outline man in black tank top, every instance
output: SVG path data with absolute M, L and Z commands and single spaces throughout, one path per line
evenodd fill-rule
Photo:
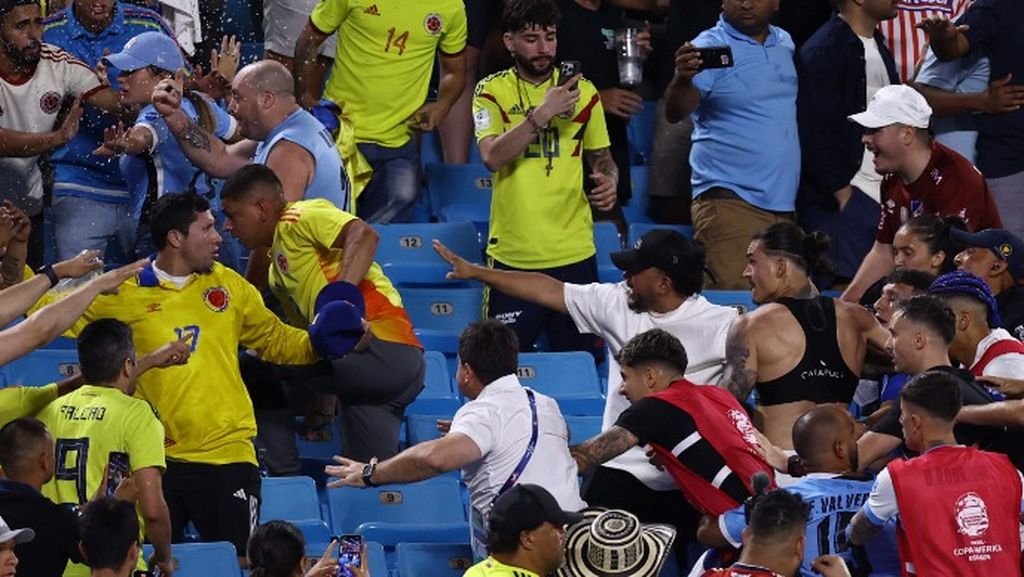
M 773 444 L 792 451 L 792 423 L 806 411 L 821 403 L 849 404 L 856 389 L 869 339 L 880 350 L 887 335 L 873 316 L 864 308 L 819 295 L 808 276 L 812 272 L 824 272 L 828 265 L 823 255 L 828 243 L 827 237 L 818 233 L 807 235 L 793 223 L 778 223 L 756 234 L 747 251 L 748 264 L 743 274 L 751 285 L 753 298 L 761 307 L 739 317 L 731 328 L 727 341 L 725 374 L 721 385 L 744 403 L 756 386 L 758 397 L 758 411 L 763 419 L 763 431 Z

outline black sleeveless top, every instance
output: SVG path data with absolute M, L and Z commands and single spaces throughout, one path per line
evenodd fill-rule
M 786 307 L 798 322 L 805 335 L 805 352 L 798 364 L 788 373 L 775 379 L 758 383 L 757 388 L 760 404 L 767 406 L 799 401 L 811 401 L 815 403 L 839 403 L 848 404 L 853 397 L 860 378 L 849 369 L 842 356 L 838 345 L 835 303 L 831 297 L 818 296 L 810 299 L 781 298 L 774 302 Z

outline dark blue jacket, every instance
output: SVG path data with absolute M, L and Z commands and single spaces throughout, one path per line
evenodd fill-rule
M 862 163 L 864 147 L 861 141 L 863 128 L 847 119 L 848 115 L 864 111 L 866 107 L 866 81 L 864 46 L 861 40 L 838 14 L 834 14 L 803 46 L 797 56 L 797 70 L 799 79 L 798 118 L 802 158 L 802 169 L 799 201 L 801 205 L 813 204 L 825 207 L 837 207 L 833 192 L 850 183 Z M 874 38 L 887 70 L 890 83 L 899 83 L 894 61 L 881 33 L 875 30 Z

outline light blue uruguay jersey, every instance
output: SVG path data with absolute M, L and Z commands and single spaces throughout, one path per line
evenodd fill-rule
M 342 210 L 354 213 L 350 204 L 350 182 L 334 140 L 330 133 L 312 114 L 301 108 L 290 115 L 271 132 L 259 145 L 252 161 L 258 164 L 265 164 L 272 149 L 279 141 L 287 141 L 295 143 L 309 152 L 315 160 L 315 171 L 311 182 L 305 192 L 304 200 L 326 199 Z
M 807 577 L 818 577 L 810 566 L 814 559 L 822 555 L 840 555 L 845 559 L 853 575 L 858 576 L 897 577 L 901 575 L 895 523 L 891 521 L 884 526 L 881 533 L 861 548 L 850 545 L 845 535 L 846 529 L 856 512 L 860 510 L 870 494 L 874 481 L 839 477 L 829 474 L 813 473 L 785 489 L 800 496 L 810 507 L 810 518 L 807 524 L 804 560 L 800 568 L 800 575 Z M 742 539 L 742 532 L 746 525 L 742 506 L 722 514 L 719 520 L 719 526 L 726 539 L 735 546 L 740 546 Z
M 117 158 L 93 155 L 92 151 L 102 143 L 104 129 L 117 125 L 117 119 L 92 106 L 85 106 L 78 133 L 67 144 L 54 150 L 51 156 L 55 181 L 53 191 L 54 196 L 77 196 L 105 202 L 119 204 L 128 202 L 128 191 L 120 170 Z M 144 32 L 157 31 L 174 38 L 174 34 L 159 14 L 152 10 L 119 1 L 115 2 L 113 19 L 108 27 L 97 33 L 89 32 L 76 18 L 71 5 L 47 18 L 44 23 L 43 41 L 63 48 L 90 66 L 95 67 L 105 53 L 119 53 L 129 40 Z M 115 91 L 120 89 L 117 80 L 118 71 L 109 66 L 107 73 L 110 85 Z
M 129 202 L 136 220 L 140 218 L 144 205 L 152 204 L 158 198 L 168 193 L 192 192 L 209 200 L 214 209 L 220 209 L 217 196 L 221 183 L 198 168 L 187 158 L 161 116 L 152 105 L 147 105 L 140 113 L 136 121 L 136 126 L 142 126 L 152 133 L 154 145 L 149 152 L 138 156 L 122 155 L 120 162 L 120 169 L 127 183 L 129 192 Z M 212 132 L 217 138 L 226 139 L 236 131 L 237 124 L 236 120 L 205 95 L 196 92 L 210 112 L 214 124 Z M 198 121 L 199 113 L 190 98 L 182 98 L 182 110 L 192 121 Z

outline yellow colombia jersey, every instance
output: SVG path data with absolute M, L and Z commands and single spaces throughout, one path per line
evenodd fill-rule
M 582 152 L 610 147 L 602 105 L 594 85 L 583 78 L 580 82 L 580 99 L 571 115 L 566 118 L 554 117 L 549 129 L 537 133 L 532 143 L 516 158 L 494 174 L 487 255 L 505 264 L 522 269 L 552 268 L 578 262 L 595 255 L 591 210 L 583 188 Z M 503 134 L 525 120 L 526 112 L 540 105 L 547 91 L 557 80 L 557 69 L 550 80 L 535 86 L 519 78 L 513 68 L 494 74 L 480 81 L 475 90 L 473 110 L 477 141 Z
M 12 421 L 22 417 L 35 415 L 38 411 L 57 398 L 57 386 L 55 383 L 40 387 L 13 386 L 0 389 L 0 428 Z
M 406 143 L 411 136 L 406 120 L 425 103 L 430 78 L 438 49 L 445 54 L 458 54 L 465 48 L 467 31 L 465 8 L 462 0 L 320 0 L 310 16 L 311 22 L 324 33 L 339 32 L 334 66 L 323 96 L 343 106 L 353 120 L 356 140 L 396 148 Z
M 346 224 L 357 217 L 337 208 L 326 199 L 291 202 L 286 207 L 277 225 L 271 250 L 272 262 L 269 274 L 270 286 L 282 303 L 291 322 L 297 326 L 307 327 L 314 315 L 315 299 L 323 287 L 339 279 L 344 252 L 331 247 Z M 374 336 L 382 340 L 422 347 L 413 332 L 411 321 L 402 305 L 400 295 L 375 261 L 358 287 L 365 300 L 366 319 L 371 325 Z
M 241 378 L 237 356 L 240 345 L 256 350 L 262 359 L 279 364 L 311 364 L 318 360 L 305 331 L 288 326 L 266 309 L 258 290 L 233 270 L 216 263 L 210 273 L 193 273 L 182 288 L 158 279 L 151 264 L 121 286 L 117 295 L 100 295 L 68 333 L 73 337 L 91 321 L 107 317 L 116 318 L 132 326 L 137 355 L 147 354 L 175 339 L 186 339 L 193 350 L 187 364 L 148 371 L 139 377 L 136 396 L 149 401 L 158 412 L 165 429 L 167 459 L 212 464 L 243 462 L 256 463 L 252 440 L 256 433 L 255 418 L 250 398 Z
M 149 467 L 165 469 L 164 430 L 152 407 L 144 401 L 129 396 L 115 388 L 85 385 L 47 405 L 36 415 L 48 428 L 55 442 L 56 477 L 43 486 L 42 493 L 56 503 L 80 505 L 91 499 L 103 481 L 104 471 L 112 452 L 127 454 L 130 472 Z M 89 570 L 83 565 L 69 563 L 65 576 L 89 576 Z M 143 520 L 140 513 L 140 529 L 144 530 Z M 145 569 L 144 560 L 140 559 L 140 568 Z
M 465 572 L 464 577 L 539 577 L 536 573 L 522 568 L 504 564 L 492 557 L 487 558 L 471 567 Z

